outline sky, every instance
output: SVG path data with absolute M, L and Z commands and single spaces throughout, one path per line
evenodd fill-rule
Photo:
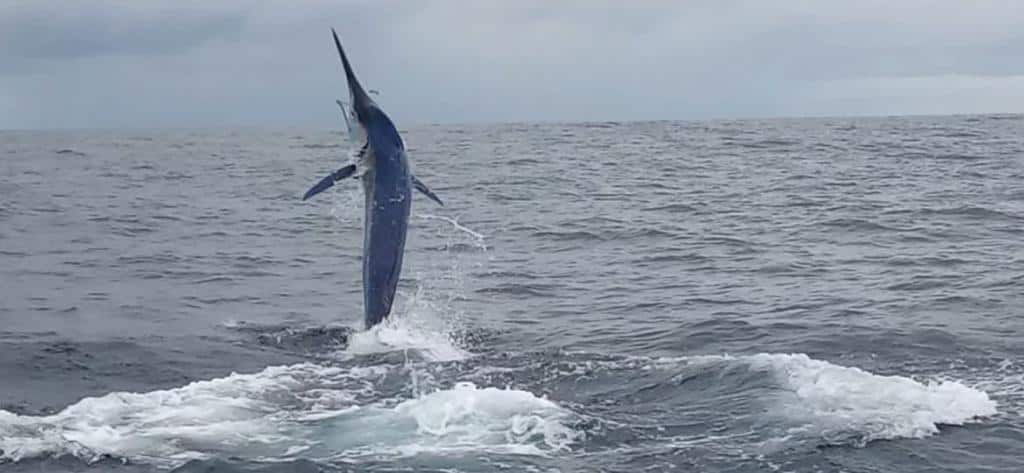
M 336 28 L 362 83 L 381 92 L 377 100 L 400 126 L 443 123 L 639 120 L 1024 112 L 1024 10 L 1017 1 L 901 0 L 821 1 L 663 0 L 146 0 L 2 0 L 0 8 L 0 129 L 99 128 L 337 128 L 341 122 L 334 99 L 348 97 L 345 81 L 329 30 Z

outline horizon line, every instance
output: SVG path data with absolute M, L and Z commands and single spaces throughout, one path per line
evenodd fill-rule
M 452 121 L 416 122 L 399 128 L 404 130 L 433 127 L 463 127 L 517 125 L 574 125 L 615 123 L 619 124 L 634 123 L 688 122 L 692 123 L 734 121 L 774 121 L 816 119 L 874 119 L 944 117 L 1024 116 L 1024 111 L 1012 112 L 907 113 L 883 114 L 870 113 L 843 115 L 825 114 L 745 116 L 731 116 L 700 118 L 611 120 L 613 119 L 587 120 L 517 120 L 497 121 L 485 120 L 468 122 L 464 121 Z M 22 128 L 0 128 L 0 132 L 41 132 L 52 131 L 56 132 L 99 131 L 237 131 L 249 130 L 282 131 L 303 129 L 332 130 L 332 127 L 318 128 L 296 125 L 287 126 L 251 125 L 218 125 L 202 127 L 172 126 L 101 127 L 92 128 L 84 127 Z

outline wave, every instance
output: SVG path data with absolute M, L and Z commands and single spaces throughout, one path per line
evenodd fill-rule
M 366 401 L 376 390 L 374 383 L 396 367 L 344 368 L 307 363 L 269 368 L 255 374 L 233 374 L 223 378 L 192 383 L 179 388 L 141 393 L 118 392 L 82 400 L 51 416 L 22 416 L 0 410 L 0 459 L 14 461 L 43 456 L 72 455 L 89 463 L 113 457 L 172 469 L 191 460 L 221 457 L 241 457 L 277 461 L 293 459 L 298 455 L 320 459 L 355 458 L 370 455 L 410 455 L 464 449 L 533 454 L 566 448 L 579 436 L 563 423 L 572 413 L 552 402 L 525 391 L 461 383 L 410 399 Z
M 544 370 L 552 376 L 543 383 L 555 383 L 566 377 L 580 377 L 573 384 L 576 391 L 587 392 L 586 380 L 592 380 L 602 391 L 602 397 L 607 397 L 606 380 L 623 378 L 640 373 L 652 379 L 632 379 L 632 390 L 621 394 L 630 400 L 632 410 L 641 411 L 647 394 L 659 392 L 653 409 L 696 409 L 701 402 L 722 410 L 721 401 L 738 397 L 760 400 L 758 407 L 746 412 L 732 412 L 727 415 L 729 421 L 737 423 L 737 434 L 753 429 L 763 434 L 757 444 L 749 446 L 763 453 L 776 447 L 791 447 L 798 444 L 864 446 L 870 441 L 928 437 L 939 433 L 942 426 L 981 422 L 997 413 L 997 403 L 984 391 L 955 380 L 945 379 L 919 380 L 904 376 L 875 374 L 858 368 L 838 365 L 802 354 L 761 353 L 752 355 L 712 355 L 652 358 L 644 357 L 611 357 L 581 360 L 556 368 L 546 365 Z M 490 381 L 516 379 L 515 373 L 525 369 L 521 362 L 510 366 L 482 368 Z M 738 428 L 748 421 L 750 428 Z M 587 356 L 578 352 L 574 357 Z
M 72 149 L 68 148 L 60 149 L 54 152 L 59 155 L 67 155 L 79 157 L 83 157 L 87 156 L 86 153 Z
M 799 354 L 758 354 L 741 359 L 753 368 L 771 372 L 784 390 L 775 396 L 772 414 L 779 415 L 793 424 L 786 429 L 786 436 L 810 436 L 821 443 L 833 445 L 850 444 L 860 446 L 874 440 L 906 438 L 921 438 L 937 434 L 941 425 L 963 425 L 997 413 L 996 403 L 984 392 L 955 381 L 916 381 L 907 377 L 876 375 L 857 368 L 840 366 Z
M 981 206 L 976 206 L 962 205 L 962 206 L 946 208 L 926 208 L 918 210 L 917 213 L 923 216 L 929 216 L 936 215 L 941 216 L 962 217 L 966 219 L 972 219 L 989 221 L 996 220 L 1015 222 L 1022 220 L 1024 217 L 1008 211 L 1003 211 Z
M 916 380 L 905 376 L 881 375 L 812 358 L 804 354 L 709 355 L 659 358 L 562 352 L 456 359 L 456 363 L 398 363 L 343 367 L 332 363 L 300 363 L 188 384 L 179 388 L 141 393 L 118 392 L 82 400 L 52 415 L 32 416 L 0 411 L 0 462 L 69 454 L 91 463 L 113 458 L 171 468 L 196 460 L 239 458 L 260 462 L 287 462 L 301 459 L 345 463 L 413 456 L 451 457 L 508 454 L 539 457 L 585 456 L 630 447 L 632 440 L 679 448 L 721 448 L 723 453 L 760 455 L 807 445 L 838 445 L 862 447 L 871 441 L 928 437 L 939 433 L 942 426 L 979 422 L 997 414 L 996 403 L 987 393 L 954 380 Z M 357 334 L 343 354 L 350 359 L 405 346 L 423 346 L 424 340 L 400 323 Z M 607 402 L 582 404 L 541 395 L 562 386 L 571 390 L 560 397 L 597 396 Z M 705 418 L 686 432 L 663 415 Z M 701 441 L 713 437 L 727 443 Z
M 907 230 L 896 227 L 869 220 L 856 218 L 838 218 L 822 222 L 820 225 L 827 227 L 833 227 L 844 230 L 872 232 L 898 232 Z

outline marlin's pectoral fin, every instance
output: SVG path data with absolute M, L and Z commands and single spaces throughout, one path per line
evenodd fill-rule
M 444 203 L 423 183 L 419 179 L 412 175 L 412 181 L 415 188 L 426 196 L 440 205 L 444 207 Z
M 315 195 L 333 186 L 335 182 L 342 180 L 353 175 L 356 170 L 356 166 L 353 164 L 349 164 L 332 173 L 321 180 L 306 192 L 302 200 L 306 200 Z

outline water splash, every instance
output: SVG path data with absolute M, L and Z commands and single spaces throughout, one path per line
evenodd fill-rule
M 460 383 L 409 399 L 380 397 L 383 379 L 400 366 L 349 367 L 345 368 L 306 363 L 268 368 L 258 373 L 233 375 L 171 389 L 139 393 L 116 392 L 82 400 L 50 416 L 16 415 L 0 409 L 0 463 L 50 455 L 73 455 L 89 463 L 111 457 L 170 469 L 192 460 L 225 457 L 251 458 L 266 461 L 280 461 L 299 456 L 316 459 L 385 458 L 426 453 L 444 455 L 453 451 L 484 452 L 489 451 L 541 455 L 553 450 L 564 450 L 579 434 L 565 425 L 573 416 L 572 412 L 527 391 L 477 386 L 471 383 Z
M 421 285 L 411 297 L 405 300 L 400 299 L 391 316 L 381 323 L 368 330 L 353 333 L 349 339 L 347 348 L 340 353 L 343 356 L 361 355 L 397 351 L 407 351 L 412 350 L 429 361 L 454 361 L 468 358 L 470 353 L 458 345 L 453 334 L 457 333 L 456 320 L 445 318 L 444 304 L 438 304 L 424 295 L 424 290 Z
M 920 382 L 906 377 L 877 375 L 854 367 L 839 366 L 801 354 L 760 354 L 744 358 L 752 368 L 770 370 L 786 390 L 778 396 L 775 412 L 798 424 L 788 429 L 789 435 L 810 435 L 834 444 L 850 443 L 861 446 L 873 440 L 900 438 L 921 438 L 939 433 L 939 425 L 962 425 L 996 414 L 996 403 L 984 392 L 955 381 Z
M 467 227 L 459 223 L 456 218 L 449 217 L 430 214 L 420 214 L 419 217 L 426 220 L 441 220 L 449 223 L 455 229 L 470 236 L 474 239 L 475 245 L 480 249 L 484 251 L 488 250 L 486 242 L 486 237 L 482 234 Z

